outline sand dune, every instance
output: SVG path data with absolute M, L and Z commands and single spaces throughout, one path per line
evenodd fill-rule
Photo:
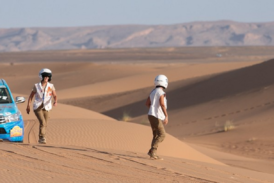
M 50 112 L 51 121 L 48 125 L 48 140 L 50 144 L 69 145 L 93 148 L 99 148 L 112 149 L 137 152 L 144 152 L 148 151 L 151 142 L 152 134 L 150 127 L 125 122 L 117 121 L 107 116 L 88 110 L 77 107 L 60 104 Z M 199 161 L 217 164 L 223 164 L 201 154 L 182 142 L 173 137 L 168 134 L 162 148 L 158 150 L 161 155 L 183 158 Z M 36 143 L 37 141 L 39 125 L 33 113 L 27 115 L 25 111 L 25 106 L 21 104 L 19 108 L 24 115 L 24 120 L 27 120 L 26 126 L 25 143 Z
M 273 93 L 273 76 L 272 72 L 273 60 L 261 63 L 259 59 L 254 62 L 248 60 L 239 62 L 209 63 L 180 63 L 176 62 L 160 63 L 153 61 L 149 63 L 118 62 L 114 63 L 48 63 L 2 64 L 0 68 L 0 74 L 9 84 L 14 96 L 23 96 L 28 97 L 34 83 L 38 81 L 37 73 L 41 67 L 47 67 L 53 69 L 53 82 L 56 87 L 59 100 L 58 106 L 53 108 L 47 130 L 47 145 L 41 145 L 37 144 L 38 132 L 38 123 L 33 113 L 27 115 L 25 111 L 26 103 L 18 105 L 25 121 L 25 135 L 23 144 L 4 142 L 0 144 L 0 175 L 3 182 L 14 182 L 19 180 L 23 182 L 114 182 L 189 182 L 197 183 L 204 182 L 244 182 L 249 183 L 274 182 L 273 162 L 272 111 L 274 102 L 271 98 Z M 163 157 L 165 161 L 157 161 L 149 160 L 146 154 L 149 148 L 152 135 L 151 129 L 147 124 L 146 114 L 147 110 L 144 105 L 144 101 L 152 87 L 153 79 L 159 73 L 166 74 L 171 81 L 167 91 L 170 122 L 166 127 L 167 135 L 165 140 L 158 149 L 158 154 Z M 128 109 L 131 113 L 131 121 L 139 124 L 128 122 L 118 121 Z M 227 121 L 231 121 L 234 129 L 224 133 L 224 126 Z
M 26 182 L 65 182 L 63 181 L 74 182 L 78 181 L 87 182 L 173 182 L 200 183 L 224 182 L 233 183 L 237 182 L 250 183 L 273 182 L 274 178 L 273 175 L 257 172 L 236 168 L 232 168 L 224 166 L 198 162 L 176 158 L 166 157 L 164 161 L 152 161 L 147 159 L 144 154 L 126 151 L 97 149 L 74 146 L 44 145 L 12 144 L 1 144 L 0 151 L 0 155 L 2 159 L 0 166 L 1 170 L 0 173 L 2 181 L 7 182 L 15 181 Z
M 184 141 L 201 144 L 208 147 L 227 152 L 252 158 L 268 160 L 267 162 L 257 163 L 248 167 L 258 170 L 258 167 L 273 166 L 271 159 L 273 156 L 273 140 L 271 135 L 273 112 L 272 112 L 274 101 L 272 100 L 273 90 L 273 59 L 263 63 L 240 69 L 233 71 L 220 74 L 175 82 L 170 83 L 170 87 L 167 91 L 170 119 L 171 123 L 167 126 L 167 132 Z M 139 123 L 147 123 L 145 114 L 144 101 L 151 88 L 144 89 L 113 95 L 106 96 L 98 98 L 83 98 L 82 102 L 78 100 L 71 100 L 65 102 L 80 106 L 93 109 L 113 117 L 117 119 L 122 118 L 123 112 L 127 112 L 133 117 L 132 121 Z M 236 129 L 228 132 L 224 133 L 224 127 L 229 120 Z M 115 104 L 120 104 L 109 107 L 111 103 Z M 90 101 L 90 105 L 84 101 Z M 96 102 L 99 106 L 94 106 Z M 267 171 L 273 173 L 273 171 L 269 170 Z
M 168 135 L 158 152 L 166 159 L 163 161 L 150 161 L 145 153 L 150 142 L 146 140 L 151 138 L 151 132 L 150 127 L 117 121 L 110 119 L 105 119 L 94 116 L 94 112 L 90 111 L 91 115 L 96 119 L 68 119 L 75 114 L 66 113 L 66 118 L 61 114 L 66 111 L 58 113 L 57 119 L 51 119 L 48 125 L 48 145 L 38 145 L 37 142 L 38 125 L 37 120 L 27 120 L 26 123 L 24 144 L 15 144 L 3 143 L 0 149 L 1 155 L 6 157 L 0 166 L 4 170 L 1 174 L 5 177 L 4 180 L 16 180 L 15 175 L 20 176 L 22 181 L 58 182 L 66 180 L 74 181 L 97 182 L 137 182 L 148 182 L 152 181 L 162 182 L 179 181 L 199 183 L 200 182 L 249 182 L 274 181 L 274 176 L 272 175 L 234 168 L 230 168 L 198 152 L 182 142 L 169 135 Z M 60 105 L 60 109 L 65 107 L 70 108 L 75 108 L 70 106 Z M 83 109 L 78 109 L 77 112 L 86 111 Z M 12 172 L 13 176 L 7 172 Z M 56 107 L 52 112 L 58 109 Z
M 5 64 L 1 64 L 0 71 L 2 79 L 3 78 L 7 81 L 10 87 L 13 92 L 28 95 L 32 89 L 34 84 L 35 83 L 39 82 L 38 74 L 41 68 L 49 68 L 53 71 L 52 83 L 55 84 L 57 90 L 60 91 L 65 89 L 69 89 L 75 87 L 81 87 L 84 85 L 94 84 L 106 81 L 113 79 L 113 80 L 134 75 L 139 74 L 145 73 L 157 70 L 156 68 L 150 67 L 138 66 L 134 65 L 130 66 L 124 65 L 102 65 L 91 63 L 48 63 L 44 63 L 30 64 L 17 64 L 13 65 Z M 71 97 L 76 97 L 82 93 L 78 91 L 76 96 L 71 93 Z
M 219 63 L 209 64 L 199 64 L 195 65 L 191 64 L 182 66 L 178 65 L 174 66 L 169 69 L 165 68 L 159 69 L 157 71 L 151 72 L 144 74 L 129 76 L 124 78 L 108 80 L 108 81 L 97 83 L 91 85 L 87 85 L 75 88 L 68 89 L 64 91 L 59 91 L 60 99 L 77 98 L 91 96 L 105 95 L 110 94 L 117 93 L 134 90 L 151 86 L 153 82 L 153 79 L 149 80 L 146 78 L 153 78 L 160 73 L 164 73 L 169 76 L 169 82 L 177 81 L 195 77 L 217 73 L 243 67 L 254 64 L 255 63 L 249 62 L 242 63 L 225 63 L 217 64 Z M 79 90 L 83 91 L 76 96 L 71 95 L 71 93 L 75 93 Z
M 224 73 L 171 82 L 167 91 L 170 120 L 171 122 L 167 127 L 167 132 L 184 141 L 188 142 L 197 143 L 204 146 L 231 153 L 251 158 L 260 159 L 265 159 L 261 162 L 248 166 L 249 168 L 262 171 L 269 167 L 273 166 L 273 162 L 269 161 L 273 156 L 273 148 L 271 132 L 271 120 L 273 116 L 272 110 L 274 102 L 272 99 L 273 92 L 273 74 L 272 69 L 274 61 L 270 60 L 265 62 L 248 67 Z M 65 103 L 78 106 L 97 111 L 120 120 L 125 112 L 132 117 L 131 121 L 143 124 L 148 124 L 144 102 L 149 92 L 152 88 L 148 87 L 146 88 L 117 94 L 95 97 L 87 97 L 80 99 L 63 100 Z M 235 129 L 231 131 L 224 133 L 224 128 L 229 121 Z M 267 172 L 274 173 L 269 168 Z

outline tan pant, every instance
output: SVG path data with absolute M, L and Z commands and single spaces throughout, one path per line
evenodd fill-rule
M 35 110 L 34 111 L 34 112 L 36 116 L 39 121 L 40 126 L 39 127 L 39 139 L 45 138 L 46 134 L 47 120 L 48 122 L 49 115 L 49 111 L 44 110 L 46 109 L 42 109 L 43 107 L 43 105 L 42 105 Z
M 156 154 L 158 146 L 158 144 L 164 140 L 165 138 L 165 130 L 163 124 L 161 120 L 153 116 L 149 115 L 148 118 L 150 122 L 153 134 L 153 138 L 152 139 L 150 152 Z

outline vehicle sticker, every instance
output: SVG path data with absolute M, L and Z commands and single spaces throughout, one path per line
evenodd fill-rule
M 7 115 L 11 115 L 11 113 L 9 112 L 4 113 Z
M 5 100 L 7 99 L 7 96 L 2 96 L 2 99 Z
M 22 136 L 23 132 L 23 129 L 18 126 L 14 126 L 12 130 L 10 132 L 10 137 L 13 137 Z
M 12 106 L 6 106 L 2 105 L 4 106 L 0 106 L 2 108 L 12 108 Z

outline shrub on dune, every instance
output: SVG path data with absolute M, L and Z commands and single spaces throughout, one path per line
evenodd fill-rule
M 224 129 L 223 127 L 224 132 L 225 132 L 235 129 L 235 127 L 233 123 L 233 121 L 229 120 L 227 120 L 224 125 Z
M 127 122 L 131 120 L 132 118 L 129 113 L 125 112 L 124 112 L 121 120 Z

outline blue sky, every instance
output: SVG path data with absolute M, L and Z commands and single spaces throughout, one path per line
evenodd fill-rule
M 10 0 L 0 0 L 0 28 L 27 27 L 57 27 L 105 25 L 130 24 L 172 24 L 196 21 L 232 20 L 242 22 L 269 22 L 274 21 L 274 0 L 95 0 Z

